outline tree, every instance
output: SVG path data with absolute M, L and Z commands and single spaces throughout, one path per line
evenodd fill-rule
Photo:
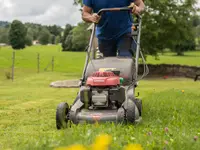
M 50 36 L 50 42 L 51 44 L 55 44 L 56 36 L 52 34 Z
M 48 26 L 47 28 L 52 35 L 57 36 L 61 35 L 62 29 L 62 28 L 56 25 L 52 25 L 54 26 Z
M 175 0 L 162 0 L 158 1 L 145 1 L 147 6 L 146 12 L 145 13 L 143 17 L 142 37 L 142 41 L 141 39 L 143 49 L 148 53 L 152 54 L 156 54 L 157 52 L 166 48 L 170 48 L 173 51 L 177 52 L 178 55 L 183 55 L 183 53 L 186 49 L 185 44 L 189 41 L 194 41 L 193 23 L 192 19 L 195 13 L 194 3 L 195 5 L 196 1 L 194 0 L 187 0 L 177 3 L 177 1 Z
M 195 15 L 193 19 L 193 23 L 195 36 L 195 43 L 198 48 L 199 48 L 200 44 L 200 16 L 199 15 Z
M 194 15 L 193 18 L 193 26 L 196 27 L 200 25 L 200 16 L 198 15 Z
M 47 45 L 49 43 L 51 36 L 50 32 L 45 28 L 41 30 L 39 38 L 39 42 L 43 45 Z
M 0 21 L 0 27 L 5 27 L 9 26 L 10 23 L 6 21 Z
M 32 46 L 33 37 L 31 35 L 27 34 L 26 39 L 26 45 L 28 46 Z
M 80 4 L 82 6 L 83 5 L 82 0 L 74 0 L 74 4 L 76 5 Z
M 86 47 L 87 46 L 89 41 L 90 33 L 87 29 L 89 25 L 86 23 L 82 22 L 80 23 L 79 23 L 77 27 L 75 27 L 72 31 L 72 50 L 75 51 L 84 51 Z
M 68 35 L 73 28 L 70 24 L 67 24 L 65 27 L 64 34 L 62 38 L 62 42 L 61 40 L 62 44 L 62 48 L 64 52 L 65 51 L 68 50 L 65 48 L 69 46 L 66 45 L 66 39 Z
M 200 26 L 199 24 L 196 28 L 195 26 L 195 30 L 196 44 L 199 48 L 200 46 Z
M 84 51 L 89 41 L 90 32 L 88 31 L 87 30 L 87 29 L 89 25 L 86 23 L 82 22 L 77 25 L 79 26 L 74 27 L 71 31 L 67 30 L 69 31 L 64 43 L 63 42 L 64 47 L 63 51 Z
M 23 22 L 17 21 L 19 20 L 14 20 L 11 25 L 11 27 L 9 33 L 9 40 L 11 45 L 13 49 L 21 49 L 25 48 L 26 40 L 26 35 L 27 31 L 25 27 L 22 23 Z
M 56 36 L 55 43 L 55 44 L 59 44 L 61 40 L 60 36 Z
M 68 35 L 66 39 L 64 45 L 65 43 L 65 49 L 62 51 L 73 51 L 72 44 L 72 34 L 73 34 L 72 30 L 71 30 Z
M 9 36 L 8 38 L 9 29 L 4 27 L 0 27 L 0 43 L 4 43 L 9 44 Z
M 30 36 L 33 40 L 35 32 L 33 28 L 29 27 L 27 27 L 27 35 Z

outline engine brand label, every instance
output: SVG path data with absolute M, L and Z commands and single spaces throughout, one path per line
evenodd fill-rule
M 109 71 L 113 71 L 117 69 L 115 68 L 100 68 L 99 71 L 102 72 Z

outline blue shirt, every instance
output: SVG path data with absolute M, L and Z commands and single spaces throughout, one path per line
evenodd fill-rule
M 126 33 L 131 32 L 132 20 L 132 18 L 130 12 L 122 11 L 120 12 L 106 12 L 102 14 L 101 19 L 97 26 L 96 31 L 96 35 L 98 39 L 105 40 L 110 40 L 119 38 L 122 35 Z M 131 2 L 135 1 L 133 0 L 83 0 L 83 4 L 91 8 L 92 8 L 94 13 L 97 13 L 100 9 L 105 8 L 122 7 L 129 6 Z

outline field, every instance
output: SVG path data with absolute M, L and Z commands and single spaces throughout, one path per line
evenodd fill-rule
M 16 52 L 16 77 L 14 82 L 6 79 L 5 72 L 10 71 L 12 52 L 10 48 L 4 48 L 0 49 L 0 149 L 52 149 L 59 147 L 75 144 L 82 144 L 86 146 L 90 145 L 98 134 L 106 133 L 112 136 L 112 142 L 111 149 L 121 149 L 126 145 L 130 143 L 136 143 L 141 144 L 144 149 L 190 149 L 195 150 L 200 149 L 200 122 L 200 82 L 195 82 L 190 79 L 179 78 L 171 79 L 146 79 L 140 82 L 137 92 L 140 92 L 140 96 L 143 100 L 143 119 L 142 123 L 135 125 L 116 125 L 112 124 L 96 125 L 83 125 L 75 126 L 63 131 L 57 131 L 55 127 L 55 111 L 58 104 L 63 101 L 71 103 L 75 97 L 78 89 L 54 89 L 49 87 L 50 82 L 58 80 L 75 79 L 80 78 L 81 73 L 84 62 L 85 53 L 75 53 L 69 52 L 65 53 L 59 52 L 59 47 L 50 46 L 52 47 L 31 47 L 23 51 Z M 187 52 L 186 56 L 178 57 L 173 54 L 169 53 L 160 56 L 160 61 L 153 60 L 153 57 L 148 56 L 148 63 L 170 63 L 194 65 L 199 65 L 200 52 Z M 45 68 L 52 56 L 55 56 L 55 72 L 41 70 L 41 73 L 37 74 L 36 60 L 38 51 L 41 56 L 41 68 Z

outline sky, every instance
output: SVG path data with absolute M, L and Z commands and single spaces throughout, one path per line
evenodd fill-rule
M 55 24 L 57 25 L 64 26 L 68 23 L 74 25 L 81 21 L 81 14 L 79 10 L 79 7 L 73 5 L 73 0 L 0 0 L 0 20 L 3 21 L 10 21 L 17 19 L 22 21 L 23 22 L 28 22 L 39 23 L 45 25 L 51 25 Z M 199 8 L 200 8 L 200 0 L 197 0 Z

